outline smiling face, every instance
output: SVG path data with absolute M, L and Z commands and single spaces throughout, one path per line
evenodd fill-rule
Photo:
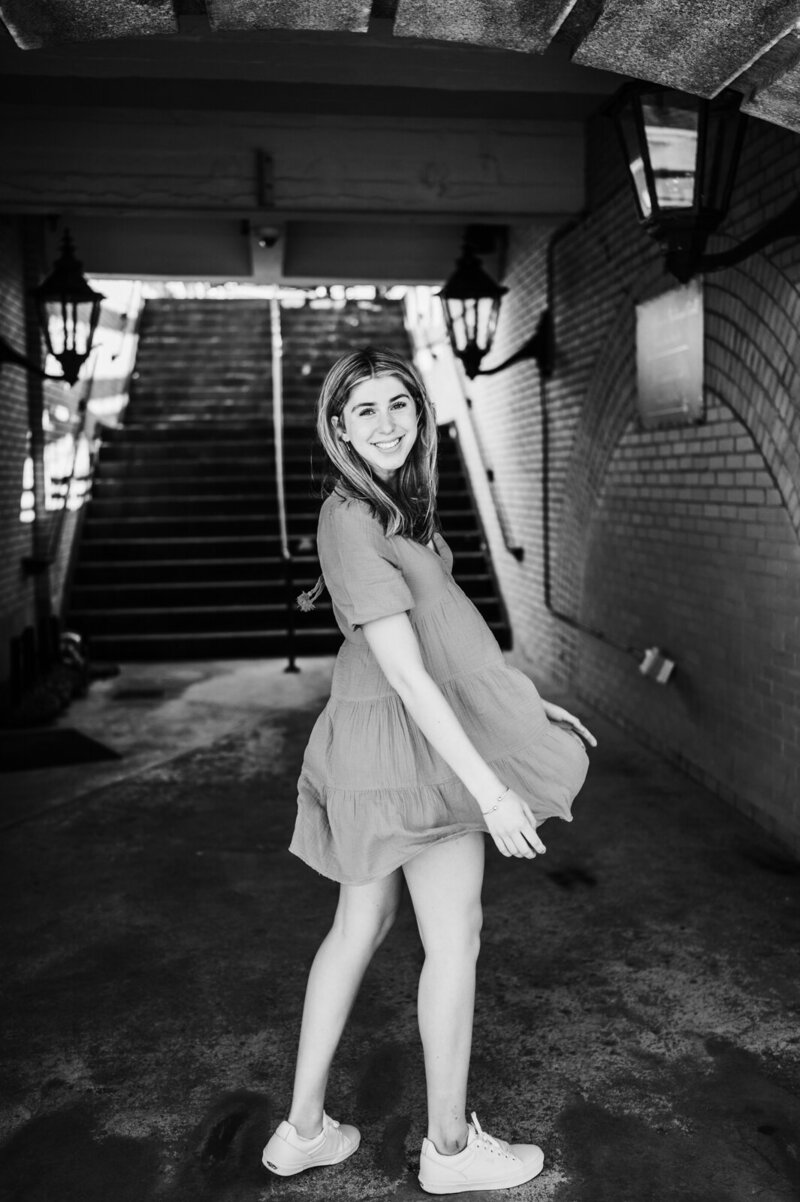
M 344 406 L 337 429 L 340 438 L 368 463 L 375 473 L 384 483 L 388 483 L 405 462 L 417 438 L 417 410 L 413 399 L 401 381 L 396 376 L 379 376 L 361 382 L 353 387 Z

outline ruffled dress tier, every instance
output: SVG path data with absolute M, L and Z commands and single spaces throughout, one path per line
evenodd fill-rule
M 441 535 L 435 535 L 435 549 L 399 536 L 388 537 L 365 503 L 332 493 L 323 504 L 318 527 L 318 550 L 324 578 L 344 640 L 334 667 L 330 700 L 315 724 L 306 749 L 298 787 L 298 814 L 290 850 L 324 876 L 346 884 L 362 884 L 384 877 L 430 845 L 487 829 L 479 806 L 467 788 L 427 740 L 383 674 L 360 628 L 372 619 L 407 612 L 416 635 L 426 669 L 444 694 L 474 746 L 501 779 L 529 803 L 538 822 L 554 816 L 571 821 L 571 803 L 585 780 L 589 760 L 581 738 L 548 720 L 535 686 L 525 674 L 507 664 L 490 628 L 452 577 L 453 556 Z

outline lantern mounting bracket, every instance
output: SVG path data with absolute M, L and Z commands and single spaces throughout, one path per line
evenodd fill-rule
M 800 195 L 785 208 L 769 220 L 759 229 L 736 245 L 724 251 L 706 254 L 703 250 L 705 238 L 689 227 L 682 231 L 676 229 L 666 234 L 666 268 L 682 283 L 687 283 L 698 273 L 712 273 L 738 264 L 772 243 L 784 238 L 800 236 Z
M 64 377 L 48 373 L 39 365 L 29 359 L 15 348 L 0 333 L 0 369 L 4 364 L 9 363 L 22 368 L 28 372 L 42 378 L 64 382 Z
M 548 307 L 541 312 L 535 332 L 515 352 L 499 365 L 489 368 L 480 368 L 475 374 L 481 377 L 496 374 L 512 365 L 525 360 L 534 360 L 537 364 L 540 374 L 545 378 L 549 378 L 553 372 L 555 354 L 553 324 L 551 312 Z

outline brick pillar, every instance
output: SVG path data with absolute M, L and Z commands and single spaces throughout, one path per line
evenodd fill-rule
M 56 653 L 49 560 L 49 525 L 46 509 L 44 406 L 44 380 L 34 373 L 28 373 L 27 388 L 30 451 L 33 464 L 34 518 L 32 525 L 32 552 L 28 567 L 33 573 L 36 636 L 40 663 L 44 667 L 52 661 Z M 22 234 L 24 279 L 25 354 L 32 363 L 43 364 L 43 346 L 32 291 L 42 276 L 44 260 L 43 222 L 41 218 L 30 217 L 23 219 Z

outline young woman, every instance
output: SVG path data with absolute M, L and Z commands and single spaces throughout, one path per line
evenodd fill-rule
M 512 1187 L 532 1178 L 542 1169 L 543 1155 L 534 1144 L 510 1145 L 483 1132 L 474 1114 L 468 1124 L 465 1114 L 481 912 L 485 833 L 503 855 L 533 859 L 545 850 L 536 827 L 550 815 L 570 819 L 570 806 L 585 777 L 588 761 L 582 738 L 596 742 L 576 717 L 541 699 L 527 676 L 508 666 L 490 630 L 451 576 L 452 557 L 435 518 L 437 431 L 432 406 L 414 369 L 392 352 L 369 347 L 338 360 L 323 383 L 316 426 L 331 468 L 319 521 L 318 548 L 323 575 L 345 641 L 336 659 L 330 701 L 313 728 L 299 782 L 299 809 L 291 850 L 317 871 L 340 883 L 339 908 L 309 972 L 291 1109 L 263 1150 L 263 1163 L 280 1176 L 340 1162 L 357 1150 L 360 1132 L 329 1119 L 323 1108 L 329 1068 L 366 967 L 392 925 L 405 877 L 426 956 L 419 983 L 418 1011 L 426 1074 L 428 1126 L 421 1150 L 419 1180 L 424 1190 L 437 1194 Z

